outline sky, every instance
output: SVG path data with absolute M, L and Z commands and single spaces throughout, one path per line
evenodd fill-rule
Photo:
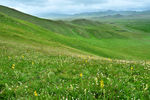
M 130 10 L 135 11 L 150 10 L 150 0 L 0 0 L 0 5 L 2 5 L 17 9 L 17 10 L 30 14 L 35 15 L 45 13 L 49 13 L 66 14 L 73 14 L 77 13 L 92 12 L 103 11 L 108 10 L 125 11 Z

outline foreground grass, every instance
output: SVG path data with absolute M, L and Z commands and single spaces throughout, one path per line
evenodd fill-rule
M 0 50 L 0 91 L 0 100 L 6 99 L 10 99 L 14 100 L 19 99 L 23 100 L 28 99 L 28 100 L 33 99 L 57 99 L 55 100 L 62 99 L 103 99 L 143 99 L 147 100 L 150 99 L 150 87 L 149 89 L 150 83 L 150 64 L 145 62 L 136 63 L 124 62 L 124 63 L 116 61 L 111 60 L 107 61 L 103 60 L 95 60 L 94 57 L 89 56 L 77 55 L 79 56 L 52 55 L 48 53 L 43 53 L 40 51 L 34 49 L 22 47 L 14 48 L 16 47 L 10 48 L 3 44 Z

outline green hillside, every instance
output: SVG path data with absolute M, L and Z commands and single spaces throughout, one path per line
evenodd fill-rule
M 54 42 L 58 42 L 64 45 L 69 46 L 73 48 L 88 52 L 94 54 L 105 57 L 115 58 L 124 59 L 133 59 L 131 58 L 138 59 L 144 59 L 149 58 L 149 56 L 144 54 L 149 54 L 149 42 L 144 42 L 147 41 L 145 38 L 141 38 L 141 42 L 137 43 L 136 41 L 138 41 L 139 37 L 145 37 L 150 34 L 143 33 L 136 31 L 129 32 L 131 31 L 116 25 L 114 25 L 97 22 L 82 19 L 80 20 L 75 20 L 70 22 L 66 22 L 58 21 L 54 23 L 56 24 L 48 23 L 52 26 L 57 30 L 59 26 L 55 25 L 59 22 L 60 23 L 64 23 L 59 25 L 63 27 L 61 28 L 64 30 L 59 30 L 58 29 L 59 33 L 57 32 L 51 31 L 51 34 L 47 34 L 50 32 L 43 32 L 42 34 L 38 32 L 35 32 L 41 36 L 39 37 L 44 37 L 45 40 L 49 40 L 50 39 L 54 41 Z M 72 33 L 68 32 L 72 30 L 73 29 L 69 27 L 72 26 L 74 30 Z M 132 47 L 133 50 L 129 50 L 128 48 L 132 46 L 133 46 L 135 47 Z M 136 49 L 140 50 L 138 51 L 133 51 Z M 30 19 L 32 19 L 32 16 L 30 16 Z M 16 18 L 13 17 L 14 21 Z M 41 27 L 40 29 L 44 28 L 45 27 Z M 33 17 L 33 21 L 34 19 L 36 17 Z M 54 32 L 52 37 L 52 32 Z M 63 36 L 65 33 L 67 35 Z M 146 51 L 142 52 L 144 51 L 142 50 L 148 50 Z M 71 37 L 67 37 L 70 36 L 71 34 Z M 78 24 L 79 22 L 80 24 L 80 25 Z M 62 35 L 61 35 L 62 33 L 64 34 Z M 126 45 L 126 47 L 123 46 Z M 39 27 L 41 26 L 36 26 Z M 128 43 L 131 42 L 130 44 Z M 137 46 L 134 45 L 139 45 Z M 141 50 L 138 49 L 140 48 Z M 55 35 L 55 39 L 54 37 Z M 141 47 L 142 45 L 142 49 Z
M 104 38 L 123 37 L 127 37 L 129 36 L 124 36 L 124 34 L 128 34 L 129 32 L 127 30 L 119 28 L 120 27 L 115 27 L 111 25 L 103 23 L 82 19 L 76 20 L 70 21 L 72 22 L 57 21 L 53 21 L 51 20 L 38 18 L 30 15 L 25 14 L 21 12 L 2 6 L 0 6 L 0 12 L 1 12 L 11 17 L 13 17 L 19 19 L 35 24 L 39 26 L 47 29 L 55 33 L 62 34 L 68 36 L 80 36 L 88 38 L 94 37 L 95 38 Z M 132 33 L 130 33 L 130 36 L 136 36 Z M 79 24 L 81 25 L 83 26 L 79 26 Z M 85 25 L 87 26 L 84 26 Z
M 103 100 L 112 99 L 133 99 L 131 98 L 147 100 L 150 99 L 150 82 L 150 70 L 149 66 L 150 54 L 150 39 L 148 19 L 138 20 L 131 20 L 129 21 L 121 19 L 109 20 L 96 20 L 96 21 L 84 19 L 77 19 L 70 21 L 54 21 L 46 19 L 43 19 L 19 12 L 13 9 L 7 8 L 9 7 L 0 6 L 0 100 L 11 100 L 22 99 L 35 100 L 33 99 L 41 100 L 45 99 L 52 100 L 66 99 L 70 100 L 79 99 L 105 99 Z

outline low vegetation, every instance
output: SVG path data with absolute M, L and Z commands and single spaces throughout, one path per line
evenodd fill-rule
M 63 99 L 61 100 L 70 99 L 128 99 L 143 99 L 148 100 L 150 97 L 150 93 L 149 89 L 150 83 L 149 84 L 150 76 L 150 62 L 139 62 L 117 61 L 110 59 L 101 59 L 97 58 L 97 59 L 93 56 L 87 56 L 81 55 L 75 56 L 53 55 L 46 53 L 41 53 L 36 50 L 28 48 L 17 48 L 17 51 L 8 51 L 14 48 L 14 47 L 10 49 L 6 47 L 6 44 L 1 44 L 1 55 L 0 59 L 1 65 L 0 74 L 1 72 L 0 81 L 1 79 L 0 86 L 0 98 L 3 99 L 45 99 Z M 22 51 L 18 53 L 18 50 Z
M 149 100 L 150 98 L 150 51 L 150 36 L 148 27 L 149 23 L 145 26 L 146 21 L 141 22 L 137 20 L 133 20 L 129 23 L 123 19 L 115 21 L 96 21 L 81 19 L 70 21 L 54 21 L 37 18 L 2 6 L 0 8 L 0 100 L 35 100 L 33 99 L 41 100 L 46 99 L 59 100 L 73 100 L 90 99 L 88 100 L 97 99 L 109 100 L 116 99 L 126 99 L 130 100 L 134 99 Z M 142 29 L 137 25 L 141 23 Z

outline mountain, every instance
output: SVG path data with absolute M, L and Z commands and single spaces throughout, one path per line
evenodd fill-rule
M 126 17 L 129 16 L 135 16 L 146 15 L 150 15 L 150 12 L 148 11 L 116 11 L 108 10 L 108 11 L 94 12 L 87 13 L 75 14 L 74 17 L 83 18 L 88 18 L 103 17 L 108 16 L 109 17 L 119 15 Z
M 93 12 L 88 12 L 76 14 L 52 14 L 54 13 L 46 14 L 39 14 L 38 16 L 45 18 L 60 19 L 76 19 L 79 18 L 77 19 L 84 18 L 89 18 L 98 17 L 113 16 L 117 15 L 126 16 L 124 17 L 129 16 L 135 16 L 146 15 L 150 15 L 150 11 L 146 10 L 148 11 L 119 11 L 107 10 L 109 11 L 105 11 Z
M 72 15 L 70 14 L 64 14 L 50 13 L 41 13 L 36 15 L 43 18 L 51 19 L 55 19 L 53 20 L 58 19 L 66 19 L 72 17 Z

